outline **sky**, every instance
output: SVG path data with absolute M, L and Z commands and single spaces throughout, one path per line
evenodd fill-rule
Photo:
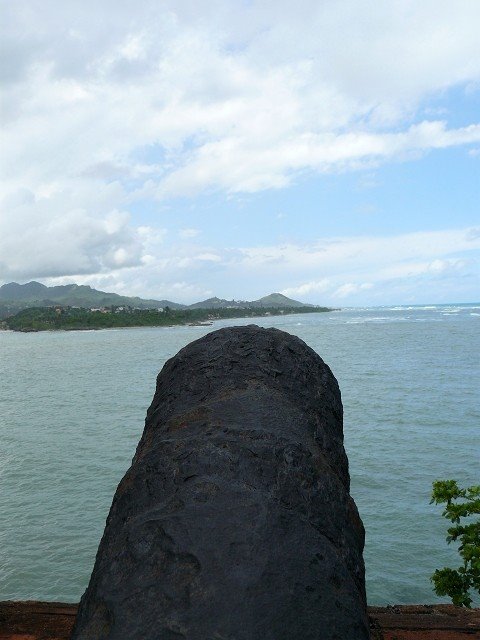
M 327 1 L 157 0 L 0 0 L 2 15 L 0 65 L 2 104 L 0 247 L 0 283 L 37 280 L 49 285 L 77 283 L 116 293 L 189 303 L 213 296 L 251 300 L 275 291 L 306 302 L 339 306 L 472 302 L 480 300 L 480 5 L 473 0 L 331 0 Z

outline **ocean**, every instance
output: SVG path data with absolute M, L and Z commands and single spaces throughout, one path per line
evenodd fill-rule
M 456 549 L 444 542 L 448 523 L 441 516 L 442 507 L 428 504 L 433 480 L 454 478 L 465 485 L 480 484 L 480 414 L 479 405 L 480 303 L 345 309 L 329 313 L 253 318 L 256 325 L 276 327 L 299 336 L 322 356 L 339 381 L 344 407 L 345 447 L 350 461 L 351 490 L 366 528 L 365 558 L 368 602 L 372 605 L 438 602 L 428 579 L 436 568 L 459 565 Z M 154 394 L 156 376 L 165 361 L 182 347 L 207 332 L 225 326 L 249 324 L 252 320 L 218 321 L 211 327 L 140 328 L 94 331 L 23 333 L 0 332 L 0 599 L 78 602 L 87 584 L 115 488 L 129 466 L 144 425 L 145 414 Z

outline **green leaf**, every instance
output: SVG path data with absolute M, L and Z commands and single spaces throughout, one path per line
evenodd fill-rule
M 480 514 L 480 484 L 464 489 L 459 487 L 455 480 L 442 480 L 433 482 L 431 504 L 446 504 L 442 515 L 452 522 L 455 526 L 447 528 L 446 543 L 459 542 L 458 551 L 464 565 L 456 569 L 445 567 L 440 570 L 436 570 L 431 577 L 437 595 L 450 597 L 454 605 L 467 607 L 471 607 L 473 601 L 470 592 L 475 589 L 480 595 L 480 520 L 471 521 L 472 516 Z

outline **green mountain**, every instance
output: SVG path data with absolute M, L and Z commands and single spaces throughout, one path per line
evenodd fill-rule
M 282 308 L 288 308 L 311 307 L 315 305 L 313 305 L 304 303 L 291 299 L 280 293 L 273 293 L 263 297 L 250 303 L 251 306 L 259 307 Z
M 186 308 L 193 309 L 207 309 L 230 308 L 248 308 L 250 303 L 232 300 L 230 301 L 216 297 L 212 297 L 203 301 L 191 304 Z
M 254 301 L 239 301 L 222 299 L 215 297 L 189 305 L 184 305 L 167 300 L 157 300 L 123 296 L 94 289 L 89 286 L 76 284 L 48 287 L 36 281 L 32 281 L 23 285 L 13 282 L 0 286 L 0 318 L 4 318 L 24 309 L 34 307 L 48 307 L 57 305 L 83 308 L 118 307 L 124 306 L 139 309 L 153 309 L 169 307 L 171 309 L 213 309 L 288 308 L 315 307 L 289 298 L 279 293 L 273 293 Z
M 136 297 L 122 296 L 118 294 L 105 292 L 94 289 L 89 286 L 76 284 L 48 287 L 38 282 L 33 281 L 22 285 L 14 282 L 6 284 L 0 287 L 0 318 L 30 307 L 46 307 L 56 305 L 89 308 L 95 307 L 126 306 L 142 309 L 170 307 L 172 309 L 180 309 L 186 306 L 166 300 L 152 300 Z
M 0 300 L 17 301 L 31 299 L 39 299 L 45 296 L 45 292 L 47 292 L 49 288 L 38 282 L 32 281 L 24 285 L 21 285 L 15 282 L 8 283 L 0 287 Z M 57 289 L 60 287 L 53 287 L 50 289 Z
M 315 305 L 306 304 L 289 298 L 279 293 L 273 293 L 257 300 L 251 301 L 240 301 L 221 299 L 214 297 L 188 306 L 189 309 L 202 308 L 207 309 L 230 308 L 246 309 L 251 308 L 289 308 L 312 307 Z

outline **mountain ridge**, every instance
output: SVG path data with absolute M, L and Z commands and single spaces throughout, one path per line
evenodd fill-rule
M 291 299 L 279 293 L 272 293 L 254 301 L 228 300 L 214 297 L 188 305 L 166 300 L 145 299 L 135 296 L 123 296 L 119 294 L 97 290 L 87 285 L 70 284 L 49 287 L 37 281 L 31 281 L 24 284 L 12 282 L 0 286 L 0 316 L 34 306 L 46 307 L 55 305 L 87 308 L 117 306 L 127 306 L 142 309 L 163 308 L 182 309 L 249 308 L 288 308 L 313 307 L 317 306 Z

